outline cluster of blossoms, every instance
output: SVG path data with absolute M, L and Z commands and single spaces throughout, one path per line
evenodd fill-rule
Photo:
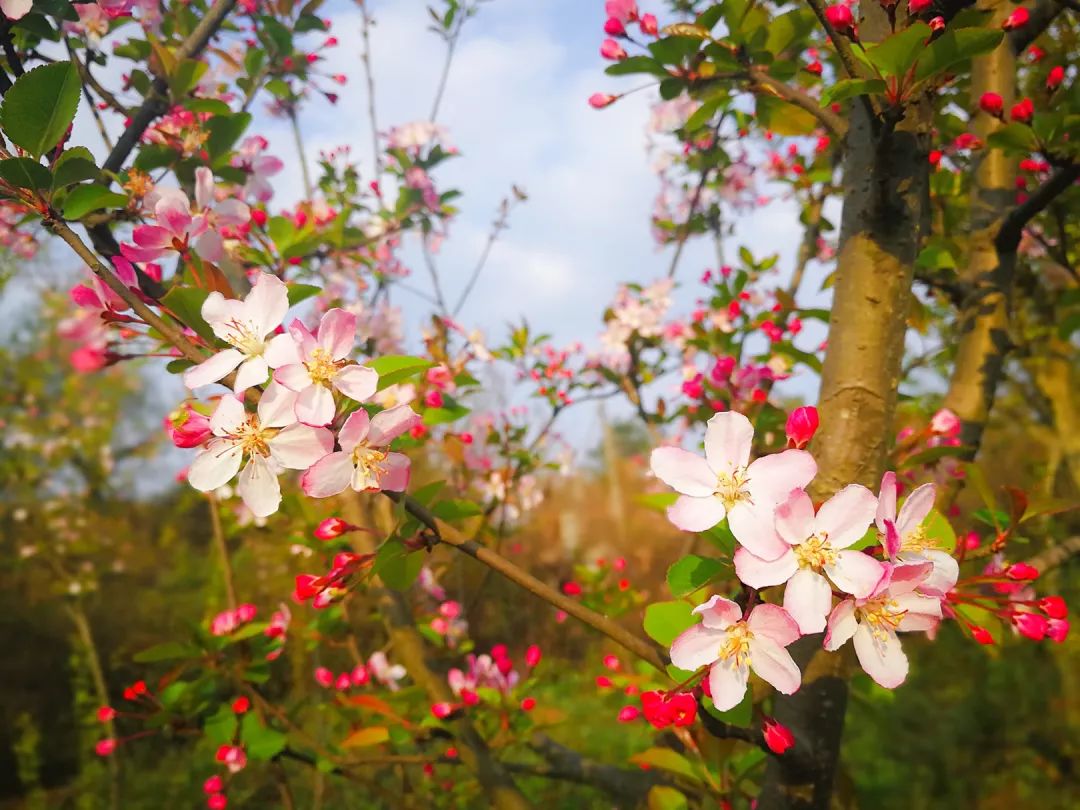
M 624 371 L 631 362 L 630 343 L 635 336 L 648 340 L 669 336 L 669 324 L 665 321 L 672 304 L 671 294 L 673 287 L 673 281 L 665 279 L 644 287 L 636 285 L 623 285 L 618 289 L 615 300 L 605 315 L 605 330 L 600 338 L 601 351 L 597 362 L 616 371 Z
M 388 409 L 371 417 L 363 407 L 355 408 L 343 420 L 341 409 L 369 401 L 377 391 L 378 373 L 349 359 L 355 341 L 356 316 L 336 308 L 325 313 L 314 333 L 295 320 L 287 332 L 277 332 L 289 307 L 287 286 L 272 274 L 259 273 L 248 296 L 240 302 L 213 291 L 202 305 L 202 315 L 218 339 L 231 346 L 186 371 L 184 381 L 192 390 L 233 375 L 233 394 L 222 397 L 209 420 L 210 435 L 187 472 L 190 485 L 207 493 L 226 484 L 239 474 L 238 493 L 254 515 L 261 518 L 277 512 L 281 498 L 278 476 L 285 469 L 303 470 L 302 487 L 310 497 L 329 497 L 350 487 L 357 491 L 404 490 L 409 478 L 409 458 L 389 450 L 390 442 L 413 426 L 419 417 L 406 405 Z M 255 414 L 246 410 L 241 396 L 263 385 Z M 340 425 L 335 434 L 329 426 L 337 421 Z
M 226 636 L 235 632 L 244 625 L 254 620 L 257 610 L 255 605 L 248 603 L 240 604 L 235 610 L 227 610 L 218 614 L 212 619 L 210 627 L 211 634 L 215 636 Z
M 748 604 L 746 608 L 718 595 L 694 609 L 703 620 L 681 634 L 671 647 L 671 661 L 691 673 L 708 666 L 711 697 L 719 710 L 731 709 L 742 700 L 751 668 L 784 695 L 798 690 L 802 676 L 786 648 L 802 635 L 825 632 L 824 648 L 834 651 L 851 639 L 862 668 L 880 685 L 893 688 L 905 680 L 908 665 L 896 633 L 935 630 L 942 617 L 942 603 L 958 578 L 958 565 L 951 555 L 937 548 L 922 525 L 933 507 L 934 487 L 928 484 L 914 490 L 898 512 L 894 474 L 885 475 L 879 497 L 861 485 L 848 485 L 817 508 L 805 490 L 816 473 L 816 463 L 807 451 L 793 448 L 750 461 L 754 427 L 743 415 L 726 411 L 710 418 L 705 435 L 705 458 L 673 446 L 654 449 L 651 459 L 652 472 L 680 494 L 667 516 L 680 529 L 703 532 L 724 521 L 740 545 L 733 558 L 738 579 L 755 591 L 784 585 L 783 606 L 768 603 Z M 880 547 L 875 554 L 851 548 L 866 537 L 873 524 Z M 805 443 L 806 414 L 796 421 L 805 434 L 793 443 Z
M 366 663 L 359 663 L 350 670 L 341 672 L 336 675 L 327 667 L 317 667 L 314 672 L 314 680 L 323 688 L 346 692 L 353 688 L 365 686 L 373 682 L 380 684 L 393 692 L 400 688 L 399 682 L 407 675 L 405 668 L 399 664 L 391 664 L 383 651 L 376 651 L 368 659 Z
M 451 668 L 446 675 L 448 685 L 459 703 L 436 703 L 431 708 L 432 714 L 439 719 L 444 719 L 465 708 L 478 705 L 482 702 L 482 690 L 493 690 L 503 696 L 509 696 L 523 680 L 516 670 L 506 645 L 498 643 L 492 647 L 490 654 L 469 654 L 466 659 L 467 669 Z M 541 662 L 542 652 L 538 646 L 530 645 L 525 652 L 524 659 L 527 669 L 532 670 Z M 535 699 L 525 697 L 521 703 L 521 708 L 529 712 L 535 705 Z

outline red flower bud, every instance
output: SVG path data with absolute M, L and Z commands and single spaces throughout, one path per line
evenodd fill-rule
M 929 22 L 929 26 L 932 32 L 938 32 L 942 30 L 946 27 L 946 23 L 943 17 L 939 16 L 934 16 Z
M 618 95 L 599 93 L 599 92 L 591 95 L 588 100 L 589 105 L 595 109 L 602 109 L 614 103 L 619 97 Z
M 97 720 L 102 723 L 106 723 L 109 722 L 115 718 L 117 714 L 116 710 L 108 706 L 102 706 L 97 711 Z
M 525 697 L 521 702 L 520 706 L 523 711 L 528 712 L 535 708 L 536 704 L 536 700 L 531 697 Z
M 431 705 L 430 709 L 433 716 L 440 720 L 443 720 L 449 717 L 453 712 L 453 707 L 450 703 L 444 702 L 440 702 Z
M 115 739 L 108 738 L 98 741 L 95 745 L 95 754 L 101 757 L 106 757 L 111 755 L 115 750 L 117 746 L 117 742 Z
M 999 118 L 1003 115 L 1004 103 L 1003 99 L 999 94 L 991 92 L 986 92 L 980 98 L 978 107 L 988 114 Z
M 790 447 L 801 449 L 807 445 L 814 435 L 819 426 L 819 417 L 817 409 L 812 406 L 804 406 L 795 409 L 788 417 L 786 425 L 786 435 Z
M 208 797 L 207 802 L 208 810 L 226 810 L 228 802 L 226 795 L 222 793 L 217 793 Z
M 1024 123 L 1030 123 L 1034 115 L 1034 102 L 1029 98 L 1024 98 L 1022 101 L 1014 105 L 1010 111 L 1010 118 L 1014 121 Z
M 607 39 L 601 44 L 600 53 L 603 58 L 613 61 L 621 61 L 627 58 L 628 54 L 622 46 L 613 39 Z
M 969 628 L 972 633 L 972 637 L 980 644 L 985 645 L 990 645 L 994 644 L 994 640 L 991 634 L 986 628 L 975 625 L 970 625 Z
M 766 744 L 772 752 L 778 755 L 782 755 L 795 744 L 795 738 L 790 729 L 771 718 L 765 717 L 762 729 Z
M 320 522 L 314 531 L 314 535 L 317 539 L 324 540 L 330 540 L 339 537 L 345 533 L 356 529 L 358 527 L 353 526 L 342 519 L 337 517 L 330 517 Z
M 1021 6 L 1012 11 L 1003 23 L 1001 27 L 1007 31 L 1013 30 L 1024 26 L 1028 23 L 1030 16 L 1028 9 Z
M 642 34 L 649 36 L 657 36 L 658 32 L 658 27 L 657 18 L 652 14 L 644 14 L 641 18 L 639 25 Z
M 909 14 L 914 15 L 920 14 L 930 8 L 933 3 L 933 0 L 909 0 L 908 5 Z
M 1047 77 L 1046 84 L 1048 91 L 1054 91 L 1063 83 L 1065 76 L 1065 71 L 1063 66 L 1059 65 L 1052 68 Z
M 536 645 L 530 645 L 525 652 L 525 663 L 530 668 L 534 668 L 541 662 L 542 655 L 540 647 Z
M 943 157 L 943 152 L 940 150 L 932 150 L 929 154 L 928 158 L 930 163 L 932 167 L 938 167 Z
M 325 688 L 330 688 L 334 682 L 334 674 L 327 668 L 323 667 L 319 667 L 314 670 L 314 678 L 319 685 Z
M 1038 600 L 1038 607 L 1049 617 L 1053 619 L 1063 619 L 1067 616 L 1068 610 L 1065 600 L 1060 596 L 1047 596 Z
M 231 706 L 232 711 L 237 715 L 241 715 L 247 712 L 250 708 L 250 700 L 245 696 L 240 696 L 234 700 Z
M 825 18 L 829 25 L 840 34 L 855 37 L 855 23 L 853 15 L 849 7 L 844 5 L 832 5 L 825 8 Z
M 568 596 L 576 596 L 582 594 L 582 589 L 581 585 L 573 581 L 569 581 L 563 584 L 562 589 L 563 593 Z
M 635 706 L 624 706 L 619 712 L 617 718 L 619 722 L 628 723 L 637 719 L 641 712 Z
M 1035 641 L 1040 641 L 1046 636 L 1048 628 L 1048 620 L 1039 614 L 1026 612 L 1016 612 L 1011 617 L 1012 623 L 1023 636 Z
M 1046 636 L 1056 643 L 1062 643 L 1068 635 L 1070 625 L 1068 621 L 1064 619 L 1050 619 L 1047 623 Z
M 622 22 L 618 19 L 614 17 L 610 17 L 606 21 L 603 28 L 604 32 L 610 36 L 617 37 L 621 37 L 625 35 L 625 28 Z
M 203 788 L 204 792 L 209 794 L 222 792 L 223 788 L 223 781 L 220 775 L 214 775 L 204 781 Z
M 1014 580 L 1021 581 L 1027 581 L 1037 579 L 1039 575 L 1039 571 L 1031 565 L 1021 562 L 1010 565 L 1005 572 L 1007 577 Z

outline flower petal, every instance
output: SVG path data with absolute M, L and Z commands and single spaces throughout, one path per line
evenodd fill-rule
M 225 484 L 233 478 L 240 468 L 243 452 L 238 443 L 221 439 L 212 439 L 208 445 L 196 456 L 187 473 L 188 483 L 197 490 L 205 492 L 211 491 Z
M 238 394 L 253 386 L 260 385 L 266 382 L 269 375 L 269 367 L 264 357 L 258 356 L 249 359 L 239 366 L 234 382 L 233 391 Z
M 933 508 L 936 497 L 936 489 L 933 483 L 927 483 L 916 488 L 908 497 L 900 508 L 896 521 L 896 527 L 902 538 L 917 529 L 927 517 Z
M 671 644 L 670 657 L 672 664 L 680 669 L 692 672 L 715 661 L 726 634 L 722 631 L 713 630 L 700 623 L 689 628 L 679 635 Z
M 830 545 L 836 549 L 848 547 L 863 537 L 873 521 L 878 502 L 876 496 L 866 487 L 856 484 L 850 484 L 842 489 L 825 502 L 819 509 L 814 522 L 815 530 L 820 533 L 827 533 Z
M 827 580 L 819 574 L 809 569 L 801 569 L 788 581 L 784 596 L 784 607 L 797 623 L 801 632 L 806 635 L 823 631 L 832 605 L 832 591 Z
M 738 542 L 758 557 L 765 560 L 776 560 L 791 549 L 776 531 L 774 515 L 774 506 L 770 504 L 759 506 L 740 502 L 736 504 L 728 515 L 728 526 Z
M 711 667 L 709 674 L 709 683 L 713 703 L 718 711 L 728 711 L 741 703 L 746 693 L 746 688 L 749 675 L 749 669 L 746 665 L 735 666 L 733 657 L 725 661 L 719 661 Z
M 279 384 L 272 379 L 260 397 L 257 410 L 260 422 L 263 427 L 284 427 L 294 423 L 298 420 L 295 413 L 296 393 Z
M 780 537 L 787 543 L 791 545 L 797 545 L 803 543 L 814 533 L 815 519 L 813 503 L 809 495 L 801 489 L 797 489 L 790 492 L 786 498 L 775 509 L 775 528 Z
M 281 366 L 274 371 L 273 378 L 277 383 L 294 392 L 298 393 L 305 390 L 314 384 L 305 364 L 298 362 Z
M 959 574 L 959 568 L 957 560 L 950 554 L 944 551 L 931 549 L 924 552 L 924 556 L 933 563 L 933 572 L 918 586 L 921 592 L 942 597 L 955 587 Z
M 817 473 L 816 463 L 811 455 L 805 451 L 791 449 L 759 458 L 748 467 L 747 472 L 749 478 L 748 489 L 754 503 L 760 505 L 770 504 L 775 505 L 786 499 L 792 490 L 805 488 Z
M 264 338 L 281 324 L 289 307 L 287 286 L 275 276 L 267 273 L 260 273 L 253 287 L 243 301 L 246 319 L 257 328 L 259 338 Z
M 742 610 L 736 602 L 714 594 L 710 599 L 694 608 L 692 612 L 695 615 L 701 615 L 704 626 L 714 630 L 724 630 L 740 620 L 742 616 Z
M 351 453 L 356 446 L 368 438 L 370 426 L 370 418 L 365 410 L 359 409 L 348 416 L 338 434 L 338 440 L 342 450 Z
M 378 373 L 372 369 L 365 366 L 355 365 L 349 365 L 339 370 L 333 378 L 332 383 L 335 388 L 351 399 L 358 402 L 365 402 L 375 394 L 378 386 Z
M 897 562 L 889 565 L 887 569 L 887 576 L 883 578 L 879 584 L 877 591 L 882 592 L 887 588 L 891 595 L 895 596 L 911 592 L 921 585 L 931 574 L 933 570 L 933 563 L 920 555 L 912 554 L 903 554 Z
M 301 357 L 298 344 L 290 333 L 283 333 L 274 336 L 267 342 L 263 355 L 266 359 L 269 366 L 276 369 L 287 365 L 301 363 Z
M 224 395 L 219 401 L 210 419 L 210 426 L 215 435 L 221 436 L 235 432 L 247 419 L 247 414 L 241 401 L 233 395 Z
M 853 636 L 858 626 L 855 616 L 855 603 L 853 599 L 845 599 L 837 604 L 830 614 L 827 623 L 827 629 L 824 641 L 824 649 L 831 652 L 840 648 Z
M 753 425 L 745 415 L 731 411 L 716 414 L 708 420 L 705 435 L 705 454 L 708 464 L 715 473 L 732 473 L 735 469 L 746 467 L 749 461 L 754 431 Z
M 738 579 L 745 584 L 754 588 L 761 588 L 783 584 L 789 580 L 799 569 L 798 562 L 794 554 L 790 550 L 777 559 L 771 561 L 763 560 L 755 555 L 745 548 L 738 548 L 734 555 L 734 566 Z
M 763 603 L 756 606 L 751 612 L 746 624 L 755 636 L 763 636 L 781 647 L 786 647 L 798 639 L 801 635 L 797 622 L 785 609 L 773 604 Z
M 321 498 L 333 496 L 345 490 L 349 485 L 354 469 L 350 452 L 334 452 L 325 456 L 310 467 L 301 477 L 301 485 L 304 492 L 310 497 Z
M 278 511 L 281 499 L 280 485 L 276 470 L 271 461 L 259 455 L 254 455 L 240 474 L 237 486 L 237 491 L 244 503 L 256 517 L 266 517 Z
M 694 497 L 687 495 L 680 495 L 674 504 L 668 508 L 666 513 L 670 522 L 683 531 L 698 532 L 705 531 L 715 526 L 724 519 L 725 509 L 720 500 L 712 496 L 704 497 Z
M 895 633 L 885 631 L 876 636 L 866 624 L 860 624 L 853 637 L 856 654 L 863 669 L 875 682 L 886 688 L 895 688 L 905 681 L 908 670 L 908 660 Z
M 214 187 L 213 172 L 207 167 L 203 166 L 195 169 L 195 199 L 197 208 L 203 210 L 209 207 L 214 201 Z
M 420 417 L 407 405 L 400 405 L 382 411 L 373 417 L 372 416 L 367 438 L 370 445 L 378 447 L 387 445 L 401 434 L 407 431 L 420 422 Z
M 333 451 L 333 434 L 324 428 L 316 428 L 301 424 L 292 424 L 282 430 L 268 442 L 272 458 L 283 467 L 292 469 L 305 470 Z
M 323 426 L 328 424 L 333 420 L 335 412 L 335 404 L 332 392 L 329 388 L 321 384 L 315 384 L 307 387 L 298 393 L 295 408 L 296 415 L 300 422 L 313 426 Z
M 881 482 L 875 519 L 875 523 L 879 531 L 884 534 L 886 530 L 885 521 L 891 521 L 895 523 L 897 514 L 897 486 L 895 473 L 891 471 L 886 471 L 883 476 Z
M 886 569 L 879 561 L 860 551 L 843 550 L 838 552 L 836 564 L 825 566 L 825 572 L 833 583 L 842 591 L 858 598 L 865 598 L 872 594 L 886 573 Z
M 380 489 L 395 492 L 403 492 L 407 489 L 410 478 L 411 464 L 409 457 L 400 453 L 389 453 L 384 461 L 378 474 L 378 481 Z
M 653 450 L 650 457 L 650 466 L 654 475 L 681 494 L 700 498 L 714 495 L 718 478 L 704 458 L 678 447 L 660 447 Z
M 765 636 L 756 635 L 749 641 L 750 659 L 750 666 L 756 674 L 783 694 L 790 695 L 797 691 L 801 684 L 801 672 L 788 651 Z
M 346 358 L 352 349 L 355 339 L 357 320 L 356 314 L 338 308 L 332 308 L 323 315 L 318 328 L 317 339 L 318 345 L 331 356 L 332 360 L 340 360 Z
M 244 359 L 244 355 L 236 349 L 227 349 L 216 354 L 199 364 L 185 371 L 183 375 L 184 384 L 191 390 L 219 381 L 233 371 Z

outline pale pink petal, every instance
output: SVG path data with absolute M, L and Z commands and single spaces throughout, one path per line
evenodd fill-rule
M 195 170 L 195 195 L 196 205 L 198 209 L 203 210 L 207 208 L 213 203 L 214 197 L 214 183 L 212 171 L 208 167 L 202 166 Z
M 309 360 L 313 357 L 315 349 L 319 347 L 315 337 L 309 329 L 298 319 L 294 319 L 288 328 L 288 332 L 298 346 L 301 357 L 305 360 Z
M 755 636 L 763 636 L 781 647 L 785 647 L 797 640 L 801 634 L 797 622 L 785 609 L 773 604 L 763 603 L 756 606 L 751 612 L 746 624 Z
M 384 410 L 372 417 L 368 431 L 367 439 L 370 446 L 379 447 L 387 445 L 400 435 L 409 430 L 420 422 L 420 416 L 414 412 L 408 405 L 399 405 Z
M 0 9 L 7 18 L 12 21 L 20 19 L 28 13 L 32 7 L 33 0 L 3 0 L 0 3 Z
M 339 432 L 338 441 L 343 451 L 350 452 L 359 444 L 368 438 L 370 426 L 370 418 L 365 410 L 361 408 L 349 415 Z
M 650 457 L 650 466 L 654 475 L 681 494 L 700 498 L 714 495 L 718 478 L 704 458 L 678 447 L 661 447 L 653 450 Z
M 816 463 L 811 455 L 805 451 L 791 449 L 757 459 L 746 469 L 749 478 L 748 487 L 753 503 L 761 505 L 770 504 L 775 505 L 786 499 L 792 490 L 805 488 L 813 478 L 817 470 Z
M 251 218 L 250 208 L 240 200 L 230 198 L 218 203 L 213 210 L 213 217 L 219 226 L 236 226 L 246 224 Z
M 263 355 L 266 359 L 269 366 L 275 369 L 288 365 L 301 363 L 301 357 L 298 344 L 288 332 L 273 336 L 267 343 Z
M 233 299 L 227 299 L 219 292 L 213 291 L 204 300 L 201 310 L 202 316 L 212 328 L 216 336 L 223 340 L 227 341 L 236 335 L 235 324 L 244 322 L 246 315 L 243 302 Z
M 137 274 L 134 267 L 130 262 L 119 256 L 113 256 L 111 260 L 116 272 L 117 277 L 127 286 L 137 290 L 138 282 Z
M 149 250 L 163 250 L 172 248 L 173 235 L 165 227 L 150 225 L 144 225 L 133 228 L 132 239 L 137 246 Z
M 937 598 L 913 592 L 894 597 L 897 610 L 904 612 L 904 618 L 901 622 L 899 629 L 903 631 L 910 629 L 906 624 L 907 620 L 918 621 L 920 617 L 937 621 L 942 618 L 941 601 Z
M 789 580 L 799 569 L 798 562 L 794 554 L 790 550 L 779 558 L 772 561 L 763 560 L 744 548 L 738 548 L 734 555 L 734 566 L 738 579 L 745 584 L 754 588 L 761 588 L 783 584 Z
M 151 262 L 157 260 L 165 253 L 165 249 L 155 248 L 141 248 L 125 242 L 120 244 L 120 249 L 122 256 L 133 262 Z
M 702 616 L 702 623 L 705 627 L 715 630 L 723 630 L 742 619 L 742 610 L 738 604 L 730 600 L 714 594 L 710 599 L 694 608 L 692 614 Z
M 214 439 L 196 456 L 187 473 L 188 483 L 197 490 L 205 492 L 214 490 L 230 481 L 240 468 L 243 452 L 239 445 L 229 440 Z
M 184 194 L 180 193 L 163 196 L 157 203 L 155 207 L 155 216 L 159 225 L 165 228 L 174 236 L 182 240 L 186 237 L 193 220 L 188 199 Z
M 746 688 L 749 675 L 749 669 L 745 664 L 741 666 L 734 666 L 735 658 L 724 661 L 718 661 L 710 668 L 709 677 L 710 689 L 714 705 L 718 711 L 728 711 L 741 703 L 746 693 Z
M 856 609 L 854 599 L 845 599 L 837 604 L 828 617 L 827 629 L 824 641 L 824 648 L 831 652 L 841 648 L 854 634 L 858 626 L 855 614 Z
M 332 380 L 332 385 L 346 396 L 357 402 L 365 402 L 376 393 L 378 382 L 378 374 L 372 369 L 365 366 L 355 365 L 348 365 L 337 372 Z
M 233 371 L 244 359 L 244 355 L 236 349 L 227 349 L 216 354 L 199 364 L 185 371 L 183 375 L 184 384 L 191 390 L 219 381 Z
M 910 494 L 901 507 L 896 522 L 897 530 L 903 538 L 919 527 L 930 513 L 933 508 L 936 495 L 936 489 L 934 484 L 928 483 L 918 487 Z
M 787 543 L 791 545 L 797 545 L 803 543 L 814 533 L 815 519 L 813 503 L 809 495 L 801 489 L 797 489 L 790 492 L 786 498 L 775 508 L 775 528 L 780 537 Z
M 866 624 L 860 624 L 853 637 L 855 650 L 860 664 L 865 672 L 877 683 L 886 688 L 895 688 L 905 681 L 908 670 L 908 660 L 895 633 L 885 632 L 875 635 Z
M 863 537 L 873 521 L 878 502 L 874 494 L 866 487 L 856 484 L 852 484 L 843 488 L 824 503 L 819 510 L 814 523 L 816 533 L 825 533 L 832 548 L 846 548 Z
M 297 395 L 292 391 L 272 380 L 268 385 L 260 397 L 257 410 L 260 422 L 264 427 L 283 427 L 294 424 L 297 420 L 295 413 L 295 406 Z
M 741 545 L 758 557 L 765 560 L 775 560 L 787 553 L 790 547 L 775 530 L 774 506 L 770 504 L 759 506 L 740 502 L 734 506 L 728 516 L 728 524 L 732 533 Z
M 318 329 L 317 338 L 318 345 L 331 356 L 332 360 L 340 360 L 347 357 L 354 345 L 357 322 L 356 314 L 338 308 L 329 309 L 323 316 Z
M 885 532 L 885 521 L 889 520 L 895 522 L 897 514 L 897 489 L 896 476 L 894 472 L 888 471 L 882 477 L 875 520 L 878 530 L 883 533 Z
M 887 588 L 892 596 L 909 593 L 920 586 L 931 574 L 933 570 L 933 563 L 919 555 L 910 555 L 909 559 L 902 559 L 893 564 L 887 565 L 887 574 L 878 585 L 877 592 L 882 592 Z M 907 558 L 909 555 L 901 555 Z
M 836 564 L 825 566 L 825 572 L 838 589 L 859 598 L 865 598 L 872 594 L 887 572 L 883 564 L 863 552 L 844 550 L 837 553 Z
M 301 424 L 293 424 L 283 429 L 268 442 L 272 458 L 283 467 L 293 469 L 304 470 L 310 467 L 333 451 L 333 433 L 323 428 L 316 428 Z
M 784 595 L 784 608 L 796 622 L 801 632 L 806 635 L 820 632 L 825 629 L 828 615 L 832 606 L 832 591 L 827 580 L 822 576 L 810 569 L 801 569 L 788 581 Z
M 296 402 L 296 415 L 300 422 L 313 426 L 321 426 L 329 424 L 333 420 L 335 413 L 335 404 L 332 391 L 323 384 L 311 385 L 299 392 Z
M 667 516 L 670 522 L 680 529 L 691 532 L 702 532 L 714 527 L 724 519 L 725 509 L 721 501 L 713 496 L 701 497 L 694 497 L 687 495 L 680 495 L 674 504 L 667 509 Z
M 298 362 L 279 367 L 274 371 L 273 379 L 281 385 L 295 392 L 300 392 L 312 386 L 313 382 L 305 365 Z
M 266 382 L 269 375 L 269 367 L 264 357 L 255 355 L 240 365 L 237 371 L 233 387 L 234 392 L 238 394 L 253 386 L 260 385 Z
M 198 256 L 209 262 L 215 263 L 220 261 L 225 256 L 224 241 L 221 235 L 217 232 L 213 230 L 206 230 L 194 240 L 193 247 Z
M 755 635 L 749 642 L 750 666 L 757 675 L 775 688 L 780 693 L 790 695 L 797 691 L 801 684 L 801 672 L 786 649 L 764 636 Z
M 308 496 L 318 498 L 329 497 L 340 493 L 348 487 L 354 471 L 351 454 L 347 452 L 335 452 L 325 456 L 309 468 L 301 477 L 301 485 L 303 490 Z
M 411 466 L 409 457 L 400 453 L 389 453 L 380 468 L 378 475 L 378 481 L 380 489 L 395 492 L 403 492 L 407 489 L 410 477 Z
M 705 436 L 705 455 L 709 465 L 715 473 L 731 473 L 736 469 L 746 467 L 749 460 L 754 432 L 754 427 L 748 418 L 739 412 L 728 411 L 716 414 L 708 420 Z M 696 494 L 687 491 L 685 494 Z
M 221 398 L 210 419 L 210 425 L 214 434 L 220 436 L 236 432 L 248 419 L 243 403 L 236 396 L 226 395 Z
M 692 672 L 715 661 L 719 650 L 725 638 L 725 633 L 709 629 L 700 623 L 689 628 L 679 635 L 672 643 L 670 651 L 670 657 L 672 664 L 680 669 Z
M 959 576 L 959 566 L 957 560 L 950 554 L 943 551 L 930 549 L 924 552 L 925 557 L 931 561 L 933 565 L 932 573 L 920 584 L 919 591 L 939 596 L 943 596 L 953 589 Z
M 254 455 L 240 474 L 237 485 L 237 491 L 244 503 L 256 517 L 266 517 L 278 511 L 281 499 L 280 486 L 276 471 L 269 460 L 259 455 Z
M 264 338 L 281 324 L 289 307 L 287 288 L 285 284 L 275 276 L 267 273 L 260 273 L 253 287 L 244 300 L 246 319 L 256 326 L 260 338 Z

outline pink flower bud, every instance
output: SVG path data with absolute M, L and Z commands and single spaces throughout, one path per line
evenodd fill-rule
M 1060 596 L 1047 596 L 1037 600 L 1038 607 L 1049 617 L 1053 619 L 1063 619 L 1067 616 L 1068 610 L 1065 600 Z
M 436 719 L 443 720 L 449 717 L 453 712 L 453 707 L 450 703 L 444 702 L 440 702 L 431 705 L 430 709 L 432 714 Z
M 439 608 L 439 611 L 442 616 L 448 619 L 453 619 L 459 617 L 461 614 L 461 604 L 455 601 L 451 600 L 442 603 Z
M 640 20 L 639 25 L 642 34 L 648 36 L 658 36 L 658 25 L 657 18 L 652 14 L 643 14 Z
M 334 675 L 327 667 L 319 667 L 314 670 L 314 677 L 316 682 L 321 686 L 325 688 L 330 688 L 334 682 Z
M 250 603 L 243 603 L 237 607 L 235 613 L 238 623 L 246 623 L 251 621 L 255 618 L 257 611 L 256 606 Z
M 632 722 L 638 718 L 640 714 L 639 708 L 632 706 L 624 706 L 619 712 L 617 716 L 618 721 L 622 723 L 627 723 Z
M 940 16 L 934 16 L 929 22 L 929 26 L 932 32 L 938 32 L 942 30 L 947 26 L 944 18 Z
M 819 426 L 819 417 L 817 409 L 813 406 L 804 406 L 795 409 L 788 417 L 786 425 L 786 434 L 790 448 L 802 449 L 809 443 Z
M 326 541 L 337 538 L 348 532 L 356 530 L 357 527 L 353 526 L 339 517 L 330 517 L 320 522 L 314 531 L 314 536 L 318 539 Z
M 540 663 L 542 656 L 541 648 L 537 645 L 531 645 L 526 649 L 524 658 L 526 665 L 530 668 L 535 668 Z
M 610 105 L 616 101 L 619 96 L 611 94 L 598 93 L 591 94 L 588 100 L 589 105 L 595 109 L 602 109 Z
M 108 706 L 102 706 L 97 711 L 97 718 L 98 722 L 105 723 L 109 722 L 117 716 L 116 710 Z
M 525 697 L 521 702 L 520 706 L 523 711 L 528 712 L 535 708 L 536 704 L 536 700 L 531 697 Z
M 1029 98 L 1025 98 L 1013 106 L 1010 111 L 1010 116 L 1011 120 L 1022 123 L 1030 123 L 1034 116 L 1034 102 Z
M 467 706 L 472 706 L 477 705 L 480 701 L 480 697 L 476 691 L 466 688 L 462 688 L 460 695 L 463 703 Z
M 222 793 L 217 793 L 207 797 L 207 804 L 208 810 L 226 810 L 228 803 L 226 795 Z
M 496 666 L 500 673 L 507 677 L 513 670 L 513 662 L 508 658 L 500 658 L 496 660 Z
M 991 92 L 987 92 L 980 97 L 979 106 L 984 112 L 995 117 L 1000 117 L 1003 115 L 1004 103 L 1003 99 L 999 94 Z
M 1012 11 L 1003 23 L 1001 27 L 1007 31 L 1013 30 L 1024 26 L 1028 23 L 1030 16 L 1028 9 L 1021 6 Z
M 494 645 L 491 649 L 491 655 L 493 659 L 497 660 L 505 658 L 508 656 L 508 649 L 506 645 L 501 643 Z
M 1054 91 L 1063 83 L 1065 76 L 1065 70 L 1063 66 L 1058 65 L 1051 69 L 1047 77 L 1046 86 L 1049 91 Z
M 241 715 L 246 713 L 250 708 L 250 701 L 248 697 L 244 696 L 240 696 L 233 701 L 231 708 L 234 714 Z
M 223 788 L 223 781 L 220 775 L 214 775 L 205 780 L 203 787 L 204 792 L 209 794 L 222 792 Z
M 351 686 L 351 678 L 350 673 L 343 672 L 338 675 L 335 681 L 335 688 L 339 691 L 347 691 Z
M 600 53 L 603 58 L 613 61 L 621 61 L 627 58 L 628 54 L 622 46 L 613 39 L 607 39 L 601 44 Z
M 95 754 L 101 757 L 106 757 L 111 755 L 115 750 L 117 746 L 117 740 L 110 738 L 106 738 L 98 741 L 95 745 Z
M 829 25 L 838 33 L 853 37 L 855 36 L 855 23 L 853 15 L 850 8 L 845 5 L 832 5 L 825 8 L 825 18 Z
M 1006 570 L 1006 576 L 1011 579 L 1018 581 L 1029 581 L 1037 579 L 1039 575 L 1039 571 L 1031 565 L 1021 562 L 1010 565 Z
M 933 3 L 933 0 L 909 0 L 908 5 L 908 10 L 911 15 L 918 15 L 930 8 Z
M 352 671 L 350 675 L 350 679 L 353 686 L 362 686 L 368 683 L 370 679 L 370 674 L 366 666 L 362 664 L 358 664 Z
M 610 654 L 604 656 L 602 663 L 606 669 L 613 671 L 619 671 L 621 664 L 617 656 Z
M 778 755 L 782 755 L 796 743 L 793 733 L 785 726 L 771 718 L 765 717 L 763 723 L 762 730 L 766 744 L 772 752 Z
M 189 403 L 185 403 L 182 407 L 175 410 L 165 417 L 164 422 L 165 429 L 170 439 L 177 448 L 191 448 L 199 446 L 208 440 L 212 435 L 209 418 L 195 410 Z
M 621 37 L 626 34 L 624 25 L 618 18 L 611 17 L 606 20 L 603 28 L 604 32 L 610 36 L 615 37 Z
M 1036 641 L 1040 641 L 1046 636 L 1048 628 L 1048 620 L 1039 614 L 1026 612 L 1019 612 L 1012 614 L 1011 619 L 1012 623 L 1021 634 L 1030 639 Z
M 976 625 L 969 625 L 969 628 L 975 641 L 983 645 L 990 645 L 994 644 L 994 640 L 991 634 L 986 628 Z
M 609 688 L 613 687 L 614 683 L 609 677 L 604 675 L 600 675 L 595 678 L 595 683 L 598 688 Z
M 1070 625 L 1068 621 L 1064 619 L 1050 619 L 1047 623 L 1046 636 L 1056 643 L 1062 643 L 1068 635 Z
M 313 575 L 306 574 L 296 575 L 293 596 L 294 602 L 302 603 L 316 596 L 322 592 L 323 588 L 323 583 L 321 578 Z
M 582 593 L 582 589 L 581 585 L 573 581 L 568 581 L 562 585 L 562 590 L 565 595 L 570 596 L 577 596 Z
M 425 394 L 424 401 L 425 405 L 430 408 L 442 408 L 444 404 L 444 399 L 441 391 L 435 389 L 431 389 Z

